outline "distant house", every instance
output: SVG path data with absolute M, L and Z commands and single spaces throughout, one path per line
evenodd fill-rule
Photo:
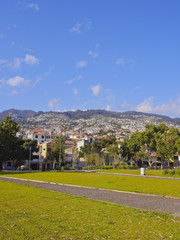
M 71 135 L 70 134 L 70 138 L 75 139 L 84 139 L 88 136 L 86 134 L 80 133 L 75 133 Z
M 48 142 L 44 142 L 40 144 L 39 145 L 39 154 L 41 157 L 39 158 L 46 159 L 47 159 L 48 155 L 49 152 L 55 147 L 55 143 L 52 141 Z
M 67 147 L 65 148 L 66 160 L 67 163 L 71 163 L 73 160 L 73 155 L 76 149 L 76 147 L 74 146 L 69 146 L 71 147 Z
M 47 142 L 52 140 L 53 138 L 53 136 L 47 131 L 39 129 L 30 129 L 32 130 L 28 130 L 27 133 L 27 137 L 28 139 L 37 140 L 38 143 L 42 143 L 47 141 Z
M 1 162 L 0 163 L 0 170 L 12 170 L 16 169 L 14 165 L 14 160 L 7 160 L 9 161 Z

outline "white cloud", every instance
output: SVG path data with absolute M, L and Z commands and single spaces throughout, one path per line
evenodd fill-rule
M 0 83 L 5 83 L 7 81 L 4 79 L 0 79 Z
M 76 68 L 83 68 L 87 65 L 87 61 L 80 61 L 76 63 Z
M 1 33 L 0 34 L 0 39 L 1 39 L 5 38 L 5 34 Z
M 74 95 L 78 95 L 78 90 L 79 89 L 75 88 L 73 90 Z
M 14 58 L 12 62 L 9 64 L 12 68 L 16 69 L 20 68 L 21 65 L 23 61 L 23 59 L 19 58 Z
M 80 80 L 82 77 L 82 75 L 79 75 L 78 77 L 71 79 L 65 82 L 65 83 L 69 85 L 70 84 L 77 80 Z
M 19 94 L 19 92 L 15 90 L 11 92 L 10 95 L 15 95 Z
M 0 60 L 0 64 L 4 64 L 5 66 L 9 66 L 14 69 L 19 69 L 21 67 L 22 63 L 24 63 L 28 65 L 37 65 L 39 64 L 39 60 L 34 56 L 27 54 L 26 54 L 24 58 L 15 58 L 12 60 Z
M 72 27 L 70 31 L 78 34 L 81 34 L 81 29 L 80 31 L 82 24 L 83 23 L 78 23 L 76 24 Z
M 3 65 L 7 63 L 7 60 L 1 59 L 0 60 L 0 65 Z
M 99 54 L 96 52 L 94 52 L 90 50 L 88 53 L 89 55 L 95 58 L 98 57 Z
M 41 79 L 39 76 L 37 77 L 36 78 L 36 79 L 33 85 L 34 87 L 38 84 Z
M 135 110 L 141 112 L 149 112 L 149 113 L 153 112 L 153 104 L 152 100 L 153 102 L 153 97 L 152 96 L 146 99 L 141 103 L 137 106 Z
M 97 42 L 95 46 L 97 50 L 98 47 L 99 49 L 100 44 L 98 43 Z
M 54 68 L 50 66 L 46 72 L 45 71 L 44 76 L 46 76 L 46 77 L 51 74 L 51 73 L 53 69 Z
M 52 109 L 58 110 L 60 106 L 60 100 L 55 98 L 56 99 L 51 99 L 48 104 L 49 108 Z
M 106 97 L 109 102 L 110 102 L 114 101 L 115 97 L 114 95 L 110 94 L 111 95 L 107 95 L 107 97 Z
M 35 57 L 31 55 L 27 54 L 26 55 L 24 60 L 26 64 L 33 65 L 38 65 L 39 64 L 39 60 Z
M 125 110 L 129 110 L 131 107 L 125 100 L 120 106 L 120 110 L 125 111 Z
M 98 96 L 101 90 L 101 85 L 99 84 L 97 85 L 96 85 L 92 87 L 91 86 L 92 93 L 93 91 L 93 95 Z
M 39 9 L 40 9 L 38 4 L 32 3 L 26 6 L 29 8 L 31 8 L 37 11 L 39 11 Z
M 151 113 L 162 114 L 167 115 L 176 116 L 180 115 L 180 98 L 178 98 L 175 100 L 171 100 L 167 102 L 163 103 L 154 104 L 153 100 L 155 99 L 152 97 L 150 97 L 146 99 L 135 108 L 136 111 L 143 112 Z
M 123 58 L 119 58 L 116 60 L 116 64 L 122 66 L 120 67 L 124 67 L 126 63 L 126 62 Z
M 70 30 L 72 33 L 81 34 L 86 31 L 88 31 L 91 27 L 92 23 L 90 21 L 88 22 L 76 23 Z
M 7 84 L 12 87 L 16 87 L 22 85 L 28 85 L 29 81 L 30 80 L 25 80 L 24 78 L 19 76 L 14 76 L 16 77 L 11 78 L 6 81 Z
M 106 111 L 110 111 L 111 110 L 111 106 L 109 105 L 106 106 Z
M 133 66 L 135 62 L 135 59 L 130 59 L 126 60 L 123 58 L 118 58 L 118 60 L 117 58 L 115 62 L 118 66 L 119 64 L 122 68 L 126 66 L 127 65 Z
M 69 85 L 69 84 L 73 83 L 76 79 L 77 78 L 72 78 L 74 79 L 71 79 L 65 82 L 65 83 Z

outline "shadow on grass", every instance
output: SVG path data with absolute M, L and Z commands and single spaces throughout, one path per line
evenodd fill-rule
M 4 175 L 15 174 L 22 174 L 31 173 L 35 173 L 38 171 L 34 172 L 30 171 L 24 171 L 26 170 L 22 171 L 18 171 L 8 170 L 10 171 L 6 170 L 2 171 L 4 170 L 0 171 L 0 175 Z

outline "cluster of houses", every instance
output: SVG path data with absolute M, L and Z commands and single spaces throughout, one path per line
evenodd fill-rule
M 27 131 L 26 136 L 29 139 L 37 141 L 39 151 L 33 153 L 33 159 L 27 159 L 25 162 L 24 168 L 28 169 L 37 170 L 47 170 L 56 169 L 59 165 L 53 160 L 47 160 L 49 152 L 54 148 L 55 144 L 53 140 L 55 135 L 48 132 L 48 131 L 40 129 L 32 129 Z M 80 150 L 84 145 L 86 143 L 90 143 L 94 141 L 101 141 L 103 137 L 101 136 L 89 136 L 84 133 L 68 133 L 64 132 L 55 136 L 60 137 L 62 133 L 65 137 L 65 141 L 64 148 L 66 158 L 65 162 L 74 166 L 72 167 L 80 168 L 86 165 L 84 162 L 84 159 L 81 159 L 76 156 L 76 161 L 74 161 L 75 156 L 76 152 Z M 11 160 L 3 163 L 2 167 L 0 168 L 9 170 L 11 169 L 15 169 L 14 162 L 15 161 Z M 150 165 L 155 163 L 157 165 L 162 163 L 157 160 L 156 153 L 151 153 L 151 160 L 149 163 Z M 176 166 L 180 166 L 180 154 L 175 154 L 173 162 L 172 160 L 172 165 Z M 119 138 L 120 142 L 124 140 L 124 136 L 122 136 L 122 139 Z M 130 164 L 134 163 L 131 159 Z M 120 143 L 118 146 L 120 147 Z
M 28 139 L 35 140 L 37 141 L 39 151 L 33 153 L 33 159 L 26 159 L 24 168 L 28 169 L 37 170 L 45 170 L 56 169 L 58 164 L 54 161 L 52 159 L 51 161 L 47 160 L 48 154 L 54 147 L 55 145 L 54 140 L 53 142 L 54 135 L 45 130 L 39 129 L 32 129 L 27 131 L 26 135 Z M 62 132 L 65 136 L 65 143 L 64 145 L 65 149 L 66 163 L 72 164 L 73 163 L 74 167 L 80 167 L 84 166 L 83 159 L 78 158 L 76 162 L 73 162 L 73 154 L 75 154 L 76 149 L 77 150 L 79 151 L 82 146 L 83 146 L 86 142 L 99 141 L 103 138 L 100 136 L 89 136 L 83 133 L 76 133 L 68 134 L 66 137 L 66 133 Z M 15 169 L 13 161 L 10 160 L 10 161 L 3 163 L 3 169 Z M 62 134 L 56 134 L 57 137 L 61 135 Z

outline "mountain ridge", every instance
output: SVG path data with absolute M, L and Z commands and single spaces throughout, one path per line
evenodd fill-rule
M 160 117 L 160 118 L 175 122 L 179 122 L 180 124 L 180 118 L 172 118 L 165 115 L 156 114 L 152 113 L 148 113 L 133 111 L 119 112 L 103 110 L 104 109 L 97 109 L 93 110 L 93 109 L 86 110 L 66 111 L 62 112 L 46 111 L 48 112 L 41 111 L 35 112 L 37 111 L 29 110 L 12 109 L 14 108 L 10 109 L 0 112 L 0 120 L 3 120 L 7 114 L 8 115 L 11 116 L 13 120 L 25 120 L 29 117 L 35 117 L 40 115 L 41 114 L 53 113 L 66 116 L 67 117 L 70 119 L 72 119 L 76 120 L 81 118 L 86 119 L 94 115 L 102 115 L 106 117 L 119 118 L 123 116 L 138 116 L 142 115 L 147 116 L 151 116 Z
M 132 115 L 140 116 L 138 115 L 153 116 L 163 118 L 167 120 L 179 120 L 180 122 L 180 118 L 172 118 L 165 115 L 156 114 L 152 113 L 148 113 L 133 111 L 119 112 L 103 110 L 104 109 L 97 109 L 93 110 L 93 109 L 86 110 L 66 111 L 62 112 L 48 111 L 47 112 L 41 111 L 35 112 L 37 111 L 29 110 L 12 109 L 14 108 L 10 109 L 0 112 L 0 120 L 3 120 L 7 114 L 8 115 L 11 116 L 13 120 L 25 120 L 29 117 L 33 117 L 38 116 L 41 114 L 54 113 L 58 114 L 63 115 L 70 118 L 71 119 L 75 119 L 84 118 L 84 119 L 88 118 L 93 115 L 102 115 L 106 117 L 109 117 L 118 118 L 121 116 L 134 116 Z

